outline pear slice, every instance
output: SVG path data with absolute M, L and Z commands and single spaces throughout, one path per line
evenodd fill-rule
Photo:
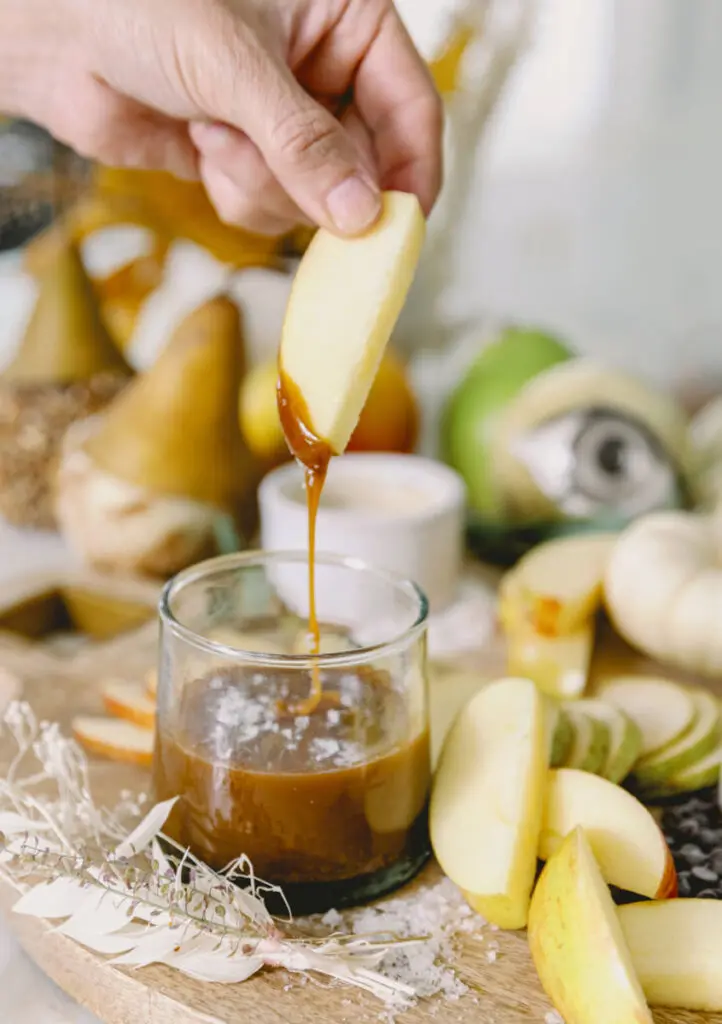
M 128 721 L 147 729 L 153 729 L 155 725 L 156 709 L 156 703 L 141 685 L 112 680 L 103 685 L 102 698 L 106 711 L 111 715 Z
M 689 691 L 695 708 L 696 718 L 692 728 L 677 741 L 665 747 L 660 751 L 646 756 L 638 761 L 635 767 L 635 775 L 641 785 L 647 787 L 662 783 L 669 777 L 681 772 L 716 749 L 722 738 L 721 731 L 721 714 L 718 699 L 707 691 L 699 689 Z
M 614 678 L 605 682 L 599 691 L 598 696 L 621 709 L 639 726 L 642 739 L 641 757 L 661 750 L 684 735 L 693 725 L 696 713 L 695 706 L 689 691 L 670 680 L 660 678 L 625 676 Z
M 616 707 L 601 700 L 588 699 L 575 703 L 576 709 L 601 722 L 607 727 L 609 734 L 609 746 L 606 758 L 598 773 L 613 782 L 618 783 L 628 775 L 638 758 L 642 740 L 639 728 L 626 714 Z
M 232 510 L 247 493 L 254 466 L 241 435 L 237 415 L 238 394 L 245 363 L 239 310 L 229 298 L 220 295 L 195 309 L 182 323 L 154 365 L 128 387 L 110 407 L 98 429 L 86 443 L 86 449 L 98 466 L 119 479 L 161 495 L 183 497 Z
M 289 299 L 282 335 L 279 363 L 282 378 L 290 382 L 303 401 L 302 417 L 307 431 L 328 444 L 333 454 L 344 452 L 363 409 L 385 349 L 413 279 L 425 235 L 425 218 L 415 195 L 389 191 L 383 195 L 383 212 L 375 225 L 361 237 L 340 238 L 325 230 L 318 230 L 301 261 Z
M 39 281 L 38 297 L 18 351 L 2 375 L 5 380 L 20 384 L 68 384 L 89 380 L 96 375 L 105 372 L 128 377 L 132 371 L 111 338 L 102 320 L 96 297 L 77 250 L 73 245 L 66 244 L 60 247 Z
M 574 738 L 563 766 L 593 773 L 601 773 L 608 756 L 610 745 L 609 729 L 605 722 L 584 712 L 571 703 L 564 708 L 572 723 L 574 731 Z
M 505 678 L 486 685 L 461 711 L 446 737 L 435 776 L 430 805 L 430 830 L 433 849 L 443 871 L 462 889 L 473 908 L 501 928 L 524 928 L 535 871 L 549 756 L 548 712 L 545 699 L 529 679 Z
M 688 766 L 682 771 L 668 777 L 663 781 L 651 786 L 640 787 L 642 795 L 649 801 L 695 791 L 717 785 L 720 777 L 720 764 L 722 760 L 722 746 L 718 746 L 698 761 Z
M 565 837 L 578 826 L 582 826 L 606 882 L 624 890 L 652 898 L 674 897 L 677 892 L 677 877 L 673 859 L 662 832 L 652 815 L 640 801 L 618 785 L 590 773 L 571 769 L 550 772 L 538 857 L 547 861 L 561 845 Z
M 603 580 L 607 562 L 616 538 L 614 534 L 590 534 L 553 539 L 535 547 L 521 558 L 514 570 L 515 581 L 521 600 L 527 610 L 527 617 L 537 632 L 552 637 L 573 632 L 586 625 L 601 605 Z
M 529 913 L 528 936 L 531 954 L 544 990 L 567 1024 L 654 1024 L 638 979 L 611 896 L 582 829 L 576 828 L 547 862 L 534 892 Z
M 586 687 L 594 640 L 594 623 L 590 622 L 570 634 L 552 637 L 541 635 L 528 625 L 520 625 L 507 635 L 507 670 L 509 674 L 531 678 L 543 692 L 552 697 L 571 698 L 580 696 Z
M 635 969 L 648 1000 L 653 1004 L 699 1011 L 722 1012 L 722 901 L 688 898 L 628 904 L 617 908 L 617 914 Z
M 562 708 L 556 707 L 554 711 L 550 765 L 554 768 L 564 765 L 569 757 L 575 736 L 575 728 L 571 718 Z
M 79 716 L 72 720 L 72 731 L 75 738 L 89 753 L 112 760 L 148 766 L 152 763 L 154 744 L 154 731 L 130 722 L 111 718 Z

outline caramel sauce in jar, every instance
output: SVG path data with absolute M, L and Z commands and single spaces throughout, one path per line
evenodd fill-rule
M 158 728 L 154 766 L 155 799 L 162 800 L 181 794 L 165 829 L 171 837 L 217 870 L 244 853 L 251 859 L 257 876 L 282 886 L 294 913 L 314 912 L 379 896 L 413 875 L 429 855 L 426 806 L 430 783 L 430 759 L 428 731 L 415 732 L 403 694 L 394 688 L 389 672 L 364 666 L 320 669 L 322 693 L 312 714 L 279 713 L 280 705 L 291 709 L 304 692 L 306 676 L 296 669 L 237 667 L 222 668 L 185 686 L 172 735 Z M 328 701 L 326 691 L 332 691 L 339 700 Z

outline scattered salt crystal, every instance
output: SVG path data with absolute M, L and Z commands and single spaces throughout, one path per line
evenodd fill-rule
M 334 725 L 338 725 L 341 721 L 341 713 L 336 709 L 329 709 L 327 713 L 327 720 L 329 724 Z
M 488 963 L 492 963 L 496 961 L 497 957 L 497 951 L 493 949 L 486 950 L 485 956 Z
M 561 1015 L 557 1011 L 553 1010 L 546 1013 L 544 1020 L 545 1024 L 564 1024 L 564 1021 Z
M 322 917 L 321 922 L 323 925 L 331 929 L 336 930 L 342 926 L 344 920 L 341 914 L 336 909 L 331 909 Z

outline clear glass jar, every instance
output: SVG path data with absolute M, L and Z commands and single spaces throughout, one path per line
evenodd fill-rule
M 208 560 L 178 575 L 166 587 L 161 603 L 161 650 L 154 785 L 156 799 L 180 796 L 167 827 L 171 836 L 217 870 L 246 853 L 258 877 L 282 886 L 294 914 L 314 912 L 376 898 L 412 877 L 429 856 L 427 813 L 430 773 L 426 676 L 427 599 L 414 584 L 351 559 L 319 555 L 316 567 L 316 598 L 322 641 L 320 656 L 308 655 L 308 563 L 306 553 L 252 552 Z M 316 707 L 298 707 L 313 691 L 313 672 L 320 673 L 321 695 Z

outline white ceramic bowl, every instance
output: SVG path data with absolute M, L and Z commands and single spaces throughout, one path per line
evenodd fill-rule
M 465 488 L 459 475 L 439 462 L 417 456 L 386 453 L 351 453 L 332 460 L 321 501 L 317 522 L 317 551 L 359 558 L 369 564 L 401 575 L 416 582 L 427 596 L 432 611 L 439 611 L 454 601 L 462 569 L 465 498 Z M 308 529 L 307 508 L 302 470 L 292 462 L 269 473 L 259 488 L 262 547 L 266 550 L 307 550 Z

